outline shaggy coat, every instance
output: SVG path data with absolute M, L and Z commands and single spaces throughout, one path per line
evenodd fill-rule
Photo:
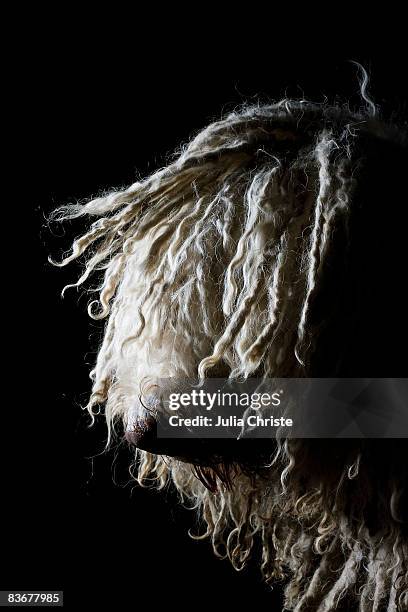
M 353 112 L 346 106 L 329 106 L 285 99 L 276 104 L 244 107 L 205 128 L 162 169 L 122 191 L 105 194 L 85 204 L 66 206 L 56 212 L 56 219 L 83 217 L 93 221 L 59 266 L 83 257 L 85 270 L 75 286 L 81 286 L 94 273 L 102 279 L 97 299 L 89 305 L 90 315 L 107 321 L 92 378 L 93 388 L 88 408 L 92 415 L 103 404 L 111 437 L 123 428 L 130 434 L 152 417 L 147 398 L 156 378 L 207 376 L 253 377 L 403 376 L 400 356 L 394 347 L 407 313 L 398 294 L 407 260 L 404 248 L 406 141 L 395 127 L 381 122 L 371 102 L 361 111 Z M 252 552 L 261 550 L 260 567 L 267 582 L 284 581 L 286 608 L 295 612 L 345 610 L 401 612 L 408 609 L 407 456 L 405 440 L 295 440 L 276 441 L 262 454 L 241 458 L 239 450 L 191 463 L 145 450 L 136 450 L 135 475 L 141 484 L 175 485 L 184 501 L 199 511 L 205 531 L 199 537 L 210 539 L 217 555 L 229 558 L 237 571 L 244 567 Z

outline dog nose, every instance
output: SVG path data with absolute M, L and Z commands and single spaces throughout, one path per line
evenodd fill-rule
M 186 462 L 193 463 L 200 465 L 206 465 L 214 462 L 214 448 L 207 444 L 208 441 L 196 438 L 159 438 L 157 435 L 157 420 L 152 415 L 135 418 L 125 434 L 125 439 L 131 444 L 142 450 L 153 454 L 170 456 Z
M 157 424 L 155 419 L 151 416 L 147 416 L 135 418 L 129 426 L 126 432 L 125 437 L 127 441 L 144 450 L 144 446 L 149 445 L 149 442 L 155 438 L 157 429 Z
M 171 450 L 171 440 L 157 438 L 157 421 L 153 416 L 149 415 L 147 416 L 137 417 L 128 428 L 125 434 L 125 439 L 131 444 L 142 450 L 156 454 L 167 454 L 172 455 Z
M 130 428 L 125 432 L 125 439 L 131 444 L 140 449 L 153 454 L 160 455 L 165 455 L 180 458 L 184 455 L 188 457 L 193 457 L 197 451 L 197 444 L 193 445 L 193 440 L 162 438 L 157 437 L 157 420 L 151 415 L 144 417 L 140 417 L 135 420 Z

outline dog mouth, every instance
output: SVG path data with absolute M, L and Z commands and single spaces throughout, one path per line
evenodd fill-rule
M 139 418 L 134 422 L 132 428 L 126 431 L 125 438 L 132 445 L 141 450 L 157 455 L 163 455 L 172 457 L 183 462 L 192 464 L 197 466 L 208 467 L 222 463 L 228 458 L 232 459 L 231 454 L 223 443 L 232 441 L 205 439 L 188 436 L 188 434 L 182 438 L 162 438 L 157 436 L 157 420 L 151 416 Z
M 184 437 L 176 438 L 157 437 L 157 419 L 150 415 L 138 416 L 127 429 L 125 436 L 127 442 L 139 449 L 157 455 L 168 456 L 183 462 L 191 464 L 200 468 L 214 468 L 218 470 L 217 466 L 239 464 L 243 466 L 260 467 L 270 463 L 274 448 L 273 441 L 269 439 L 255 439 L 245 438 L 241 439 L 229 438 L 202 438 L 194 437 L 186 431 Z

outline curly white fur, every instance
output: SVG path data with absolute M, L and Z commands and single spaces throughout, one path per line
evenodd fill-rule
M 313 104 L 303 101 L 284 100 L 272 105 L 245 107 L 203 129 L 166 167 L 125 190 L 107 194 L 88 203 L 60 208 L 55 218 L 96 217 L 88 231 L 74 242 L 72 252 L 59 266 L 84 256 L 86 270 L 74 286 L 81 286 L 91 274 L 103 271 L 98 300 L 89 305 L 92 318 L 108 320 L 92 377 L 93 389 L 88 407 L 92 414 L 95 406 L 103 403 L 110 433 L 115 422 L 128 427 L 143 411 L 138 398 L 156 378 L 224 374 L 234 377 L 260 375 L 285 377 L 308 375 L 322 325 L 313 318 L 313 307 L 327 279 L 327 264 L 336 250 L 345 249 L 360 166 L 364 164 L 364 148 L 396 137 L 394 131 L 377 120 L 373 108 L 352 114 L 347 108 Z M 238 570 L 244 566 L 258 537 L 262 543 L 261 569 L 267 581 L 287 579 L 285 607 L 295 611 L 348 609 L 370 611 L 407 609 L 408 548 L 401 499 L 406 488 L 405 473 L 389 448 L 390 468 L 375 487 L 372 467 L 377 459 L 368 442 L 361 441 L 311 441 L 292 440 L 279 444 L 270 464 L 251 474 L 235 465 L 231 488 L 204 468 L 202 476 L 216 483 L 210 490 L 196 478 L 189 464 L 137 451 L 136 477 L 142 485 L 152 481 L 162 488 L 171 479 L 185 501 L 200 512 L 206 529 L 202 537 L 210 537 L 217 556 L 227 556 Z

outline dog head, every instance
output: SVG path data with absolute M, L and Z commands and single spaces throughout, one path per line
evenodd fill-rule
M 60 266 L 83 256 L 86 269 L 76 285 L 84 283 L 91 274 L 103 271 L 99 299 L 89 307 L 92 318 L 107 320 L 92 379 L 93 387 L 88 410 L 102 403 L 111 435 L 119 422 L 127 439 L 137 447 L 138 481 L 154 478 L 161 487 L 171 478 L 183 497 L 199 508 L 216 553 L 229 557 L 237 569 L 244 565 L 258 536 L 262 543 L 262 569 L 267 581 L 292 575 L 285 590 L 288 608 L 332 610 L 340 599 L 363 602 L 367 610 L 376 609 L 387 599 L 402 607 L 407 598 L 407 551 L 403 510 L 406 499 L 406 462 L 402 445 L 383 440 L 379 454 L 375 442 L 361 440 L 211 441 L 159 440 L 154 432 L 161 412 L 154 400 L 158 380 L 185 377 L 252 377 L 399 376 L 402 371 L 401 353 L 394 346 L 405 315 L 397 294 L 404 268 L 404 225 L 407 205 L 402 199 L 407 146 L 397 131 L 366 111 L 351 113 L 347 108 L 285 100 L 276 104 L 244 108 L 205 128 L 164 168 L 125 190 L 104 195 L 82 206 L 66 206 L 55 213 L 58 219 L 81 217 L 95 219 Z

